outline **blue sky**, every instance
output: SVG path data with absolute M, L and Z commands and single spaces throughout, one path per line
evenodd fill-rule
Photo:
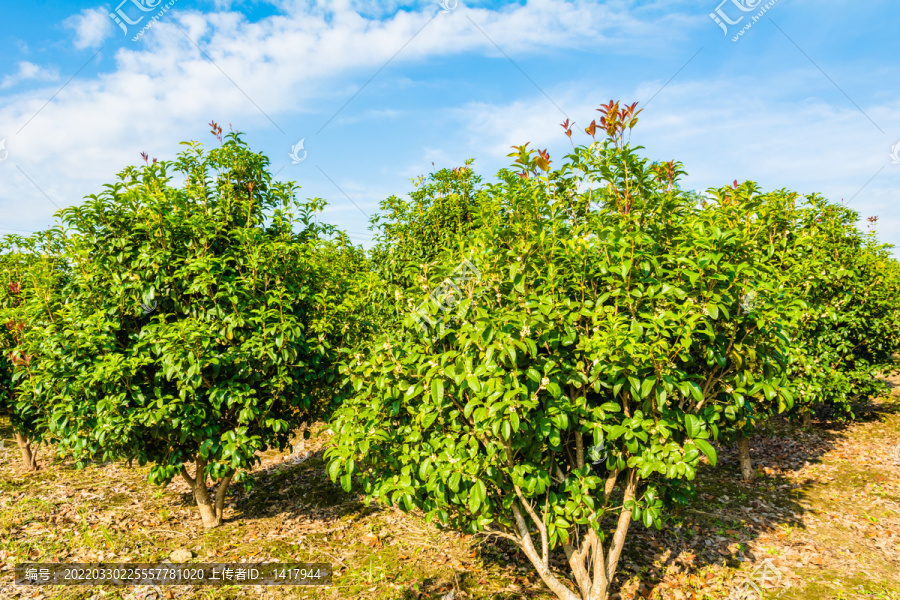
M 509 146 L 529 142 L 560 159 L 571 146 L 558 124 L 569 117 L 580 132 L 606 100 L 638 101 L 645 110 L 633 137 L 653 160 L 682 160 L 688 173 L 682 186 L 699 190 L 751 178 L 767 190 L 785 188 L 847 202 L 865 218 L 877 214 L 880 239 L 900 246 L 900 157 L 894 162 L 890 152 L 900 141 L 900 63 L 897 59 L 900 10 L 887 0 L 814 0 L 694 0 L 585 2 L 554 0 L 491 2 L 445 0 L 441 2 L 156 0 L 115 0 L 111 3 L 36 1 L 0 4 L 0 117 L 0 233 L 37 230 L 52 225 L 54 212 L 100 190 L 126 165 L 139 163 L 142 150 L 159 159 L 174 159 L 184 139 L 216 145 L 207 125 L 211 119 L 244 132 L 251 146 L 268 154 L 278 179 L 298 181 L 302 197 L 323 197 L 330 202 L 323 218 L 349 231 L 356 242 L 368 244 L 368 219 L 386 196 L 408 194 L 412 178 L 475 158 L 474 168 L 487 180 L 508 163 Z M 290 149 L 302 139 L 306 155 L 293 164 Z

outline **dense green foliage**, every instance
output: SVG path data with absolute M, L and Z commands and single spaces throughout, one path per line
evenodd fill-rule
M 792 405 L 786 380 L 787 324 L 801 306 L 785 297 L 770 266 L 731 222 L 738 207 L 727 205 L 702 207 L 676 186 L 679 164 L 652 165 L 621 140 L 622 127 L 611 139 L 576 148 L 559 170 L 550 170 L 547 156 L 517 149 L 521 173 L 503 170 L 498 183 L 479 190 L 471 228 L 461 230 L 429 264 L 417 264 L 418 255 L 396 269 L 418 271 L 429 289 L 443 290 L 431 307 L 433 322 L 451 305 L 456 318 L 422 330 L 414 315 L 375 340 L 376 352 L 355 358 L 347 371 L 356 392 L 337 413 L 330 471 L 349 489 L 352 474 L 359 474 L 368 495 L 470 531 L 490 529 L 517 541 L 547 583 L 558 595 L 572 594 L 549 572 L 548 551 L 563 546 L 584 598 L 605 598 L 631 517 L 649 526 L 662 524 L 665 497 L 680 490 L 679 481 L 692 479 L 703 453 L 715 464 L 715 450 L 708 440 L 731 426 L 750 397 L 781 412 Z M 403 214 L 401 218 L 432 222 L 428 211 Z M 423 228 L 413 223 L 397 230 L 415 233 Z M 459 264 L 470 264 L 468 276 L 459 277 Z
M 878 375 L 894 368 L 892 355 L 900 343 L 900 305 L 897 300 L 900 284 L 897 262 L 890 257 L 888 245 L 878 243 L 874 230 L 864 234 L 857 229 L 858 213 L 842 205 L 830 203 L 816 194 L 802 198 L 798 194 L 782 190 L 764 194 L 750 181 L 736 188 L 709 190 L 721 205 L 735 207 L 733 225 L 738 226 L 760 257 L 771 265 L 785 297 L 801 302 L 804 307 L 786 326 L 791 342 L 789 354 L 790 376 L 797 413 L 808 414 L 816 404 L 828 406 L 827 413 L 840 417 L 852 417 L 853 402 L 885 393 L 886 387 Z M 869 218 L 870 226 L 878 220 Z
M 38 465 L 29 441 L 33 439 L 39 441 L 47 435 L 46 407 L 42 404 L 43 396 L 32 392 L 28 384 L 34 357 L 33 350 L 25 342 L 46 312 L 61 304 L 59 288 L 66 275 L 65 261 L 59 250 L 59 245 L 51 232 L 44 232 L 30 237 L 11 235 L 0 238 L 0 344 L 0 415 L 9 419 L 26 463 L 34 470 Z
M 377 309 L 372 318 L 378 321 L 380 328 L 395 326 L 411 311 L 417 310 L 412 299 L 418 300 L 424 290 L 422 271 L 424 265 L 433 263 L 438 256 L 461 235 L 465 235 L 475 227 L 475 212 L 477 208 L 475 191 L 482 180 L 470 169 L 471 159 L 463 167 L 442 170 L 429 176 L 413 180 L 415 187 L 407 200 L 393 195 L 381 203 L 382 214 L 372 216 L 372 227 L 376 232 L 375 244 L 370 251 L 371 276 L 361 291 L 370 298 L 369 304 Z
M 0 284 L 0 315 L 2 322 L 0 329 L 0 392 L 0 414 L 10 419 L 14 428 L 22 432 L 28 429 L 30 411 L 26 405 L 18 405 L 13 377 L 16 369 L 25 366 L 25 357 L 18 346 L 24 333 L 25 324 L 18 313 L 22 302 L 22 288 L 25 277 L 24 255 L 15 246 L 17 238 L 5 238 L 0 253 L 0 270 L 5 276 Z
M 323 417 L 341 384 L 334 371 L 338 352 L 357 331 L 344 291 L 349 277 L 335 268 L 354 269 L 361 258 L 351 247 L 322 237 L 329 230 L 312 219 L 322 201 L 296 202 L 292 184 L 271 183 L 266 157 L 251 152 L 236 134 L 230 134 L 222 147 L 205 154 L 197 144 L 190 144 L 175 163 L 160 162 L 124 170 L 118 182 L 79 206 L 60 211 L 59 243 L 69 262 L 68 276 L 60 292 L 66 303 L 52 306 L 27 330 L 23 344 L 27 353 L 37 357 L 27 382 L 34 396 L 40 396 L 48 427 L 60 450 L 83 462 L 98 457 L 151 463 L 150 479 L 163 485 L 180 473 L 193 485 L 203 512 L 207 477 L 221 481 L 220 496 L 234 475 L 258 462 L 257 453 L 272 446 L 283 449 L 300 421 Z M 180 189 L 171 185 L 170 169 L 181 173 L 186 181 Z M 222 514 L 202 513 L 207 524 L 216 524 Z M 196 464 L 194 476 L 183 465 Z

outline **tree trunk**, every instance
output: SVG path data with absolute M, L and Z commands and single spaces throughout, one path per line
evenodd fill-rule
M 575 592 L 566 587 L 549 569 L 549 554 L 545 551 L 541 556 L 532 543 L 522 511 L 514 503 L 512 508 L 518 529 L 517 542 L 538 572 L 543 581 L 560 600 L 608 600 L 631 520 L 632 511 L 623 507 L 618 519 L 616 528 L 605 554 L 602 542 L 596 532 L 589 530 L 576 547 L 567 542 L 563 545 L 579 591 Z M 635 498 L 639 478 L 635 469 L 629 469 L 626 474 L 623 502 L 627 502 Z M 619 474 L 615 474 L 609 480 L 614 484 Z M 545 538 L 545 530 L 541 530 L 542 542 Z
M 569 589 L 551 572 L 548 560 L 538 552 L 534 546 L 524 516 L 514 501 L 512 509 L 517 529 L 519 545 L 530 561 L 547 587 L 561 600 L 580 600 L 579 595 Z
M 15 438 L 18 446 L 25 466 L 28 471 L 37 471 L 39 468 L 36 459 L 36 451 L 32 449 L 29 440 L 23 435 L 19 433 L 15 433 Z
M 742 477 L 744 481 L 749 481 L 753 479 L 754 473 L 749 448 L 749 439 L 741 433 L 738 435 L 737 442 L 739 453 L 739 458 Z
M 605 566 L 606 570 L 605 577 L 595 572 L 594 577 L 594 585 L 588 600 L 608 600 L 610 589 L 614 581 L 618 564 L 632 518 L 632 510 L 623 508 L 618 520 L 617 527 L 609 548 Z M 636 495 L 638 480 L 637 469 L 632 469 L 627 472 L 623 499 L 623 503 L 634 500 Z M 603 569 L 602 560 L 602 555 L 595 562 L 595 568 Z M 598 547 L 595 552 L 599 551 Z
M 802 422 L 801 420 L 802 427 L 806 428 L 811 427 L 812 423 L 812 411 L 808 409 L 802 413 Z
M 514 519 L 513 532 L 501 534 L 515 542 L 532 564 L 543 581 L 559 600 L 607 600 L 627 534 L 633 511 L 624 506 L 635 499 L 639 480 L 637 469 L 631 468 L 624 472 L 623 504 L 615 531 L 605 554 L 601 538 L 590 527 L 584 535 L 573 535 L 563 546 L 577 586 L 579 591 L 573 591 L 551 571 L 549 540 L 547 523 L 550 516 L 549 495 L 545 500 L 543 508 L 533 506 L 517 485 L 513 484 L 516 495 L 511 507 Z M 608 475 L 604 491 L 603 509 L 609 508 L 610 496 L 620 476 L 620 471 L 616 470 Z M 584 445 L 581 432 L 575 432 L 576 454 L 575 459 L 577 468 L 584 468 Z M 506 441 L 507 464 L 512 468 L 512 445 Z M 532 537 L 536 532 L 539 537 L 541 549 L 537 548 Z
M 186 468 L 182 467 L 181 474 L 191 488 L 199 510 L 204 527 L 209 529 L 221 526 L 223 517 L 225 494 L 233 476 L 229 475 L 220 481 L 216 490 L 214 503 L 209 495 L 206 484 L 207 475 L 206 470 L 207 462 L 198 458 L 196 462 L 196 468 L 194 478 L 189 475 Z

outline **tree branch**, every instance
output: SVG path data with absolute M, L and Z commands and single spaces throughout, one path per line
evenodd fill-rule
M 611 494 L 616 484 L 620 469 L 616 468 L 612 471 L 611 471 L 605 483 L 604 494 L 604 508 L 608 505 Z
M 546 524 L 543 519 L 539 518 L 531 505 L 525 498 L 519 486 L 513 483 L 514 490 L 519 501 L 525 509 L 537 527 L 541 537 L 542 559 L 544 563 L 547 563 L 549 556 L 549 542 Z M 512 471 L 513 467 L 511 446 L 509 441 L 506 442 L 507 464 L 508 468 Z
M 224 502 L 227 489 L 235 473 L 231 473 L 220 481 L 216 490 L 215 507 L 216 516 L 221 519 L 224 515 Z
M 573 574 L 584 598 L 590 598 L 590 593 L 592 588 L 592 584 L 589 572 L 585 565 L 585 558 L 593 547 L 594 540 L 591 536 L 592 528 L 586 540 L 583 541 L 580 548 L 576 549 L 569 543 L 565 543 L 563 547 L 573 572 Z
M 579 431 L 575 431 L 576 445 L 576 468 L 581 469 L 584 467 L 584 457 L 583 434 Z
M 634 499 L 638 480 L 637 471 L 634 467 L 627 471 L 626 479 L 627 483 L 625 488 L 623 500 L 623 508 L 620 514 L 616 530 L 612 541 L 610 545 L 606 568 L 606 575 L 609 582 L 613 581 L 617 564 L 624 546 L 625 539 L 630 524 L 632 513 L 632 509 L 628 509 L 624 507 L 624 503 Z
M 513 515 L 516 523 L 519 536 L 521 540 L 520 547 L 532 563 L 543 581 L 548 587 L 554 593 L 562 600 L 581 600 L 576 594 L 562 584 L 552 573 L 549 569 L 549 565 L 547 561 L 542 561 L 534 547 L 523 516 L 518 507 L 513 502 L 512 509 Z
M 190 476 L 185 466 L 182 464 L 180 471 L 181 475 L 191 488 L 193 491 L 195 484 L 195 479 Z

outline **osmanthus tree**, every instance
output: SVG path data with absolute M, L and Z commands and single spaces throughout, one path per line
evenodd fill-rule
M 29 441 L 30 420 L 17 405 L 18 401 L 13 377 L 15 369 L 23 367 L 27 359 L 19 348 L 19 340 L 24 331 L 25 323 L 17 318 L 17 309 L 21 303 L 24 264 L 22 254 L 18 251 L 16 241 L 5 235 L 0 241 L 0 321 L 3 325 L 0 329 L 0 404 L 0 415 L 10 419 L 16 441 L 22 455 L 23 463 L 28 470 L 38 470 L 37 460 Z
M 891 257 L 888 245 L 879 243 L 874 230 L 864 233 L 855 226 L 859 215 L 846 207 L 815 196 L 809 198 L 802 225 L 795 240 L 805 260 L 798 261 L 794 281 L 795 293 L 806 302 L 807 308 L 795 323 L 793 357 L 793 379 L 797 385 L 798 410 L 805 425 L 809 425 L 813 406 L 824 404 L 836 418 L 854 418 L 853 405 L 856 401 L 887 394 L 887 387 L 881 376 L 896 371 L 893 355 L 900 347 L 900 281 L 897 262 Z
M 0 408 L 0 414 L 9 419 L 26 469 L 36 471 L 39 467 L 33 442 L 41 439 L 45 431 L 45 422 L 38 398 L 31 396 L 21 381 L 27 377 L 35 357 L 26 350 L 23 343 L 26 331 L 34 326 L 34 318 L 40 316 L 39 306 L 52 306 L 61 302 L 57 293 L 60 278 L 64 276 L 64 261 L 48 244 L 52 244 L 52 236 L 47 233 L 37 233 L 30 237 L 8 235 L 0 238 L 0 325 Z
M 192 141 L 173 163 L 162 161 L 125 169 L 106 191 L 60 213 L 59 239 L 72 270 L 61 293 L 67 301 L 25 334 L 26 351 L 39 357 L 27 382 L 43 399 L 49 428 L 60 449 L 82 462 L 100 457 L 150 463 L 149 480 L 163 485 L 179 474 L 191 486 L 205 527 L 221 525 L 226 490 L 259 460 L 256 454 L 270 447 L 285 448 L 294 426 L 325 411 L 341 384 L 334 369 L 339 350 L 359 328 L 346 316 L 353 311 L 341 292 L 344 276 L 340 269 L 354 270 L 360 254 L 313 217 L 324 203 L 316 198 L 303 203 L 295 199 L 296 184 L 272 182 L 266 156 L 252 152 L 237 133 L 230 133 L 219 147 L 207 152 Z M 172 185 L 172 171 L 185 178 L 181 186 Z M 211 498 L 207 481 L 219 482 Z M 212 125 L 221 142 L 222 129 Z
M 722 416 L 742 396 L 761 394 L 788 406 L 791 398 L 776 394 L 785 377 L 778 323 L 792 307 L 765 302 L 749 311 L 740 306 L 749 290 L 774 298 L 778 285 L 716 210 L 705 211 L 677 187 L 678 163 L 650 164 L 623 137 L 636 121 L 637 110 L 609 103 L 599 124 L 608 139 L 576 148 L 560 169 L 552 170 L 548 153 L 516 149 L 518 172 L 504 170 L 478 194 L 476 225 L 458 244 L 447 246 L 429 280 L 434 289 L 447 290 L 433 316 L 452 306 L 457 318 L 423 332 L 413 315 L 375 341 L 369 356 L 357 355 L 347 367 L 354 391 L 334 417 L 335 445 L 328 451 L 330 476 L 348 488 L 357 475 L 370 497 L 408 509 L 419 509 L 442 524 L 505 537 L 521 548 L 548 587 L 561 599 L 606 600 L 632 519 L 660 527 L 668 500 L 683 492 L 704 454 L 715 464 L 713 440 L 728 423 Z M 574 591 L 551 567 L 550 553 L 562 547 L 577 586 Z M 466 276 L 447 281 L 462 261 L 469 261 Z
M 743 240 L 743 246 L 746 253 L 742 260 L 764 264 L 768 269 L 768 278 L 778 282 L 774 296 L 766 296 L 751 288 L 742 300 L 742 310 L 752 311 L 765 304 L 775 303 L 777 307 L 792 304 L 796 310 L 786 312 L 781 327 L 787 343 L 795 331 L 793 324 L 803 313 L 806 306 L 795 292 L 797 271 L 809 259 L 801 252 L 797 252 L 798 218 L 798 194 L 784 190 L 763 194 L 752 180 L 740 184 L 735 180 L 733 185 L 707 191 L 709 196 L 699 199 L 703 210 L 716 212 L 726 227 L 736 232 Z M 785 402 L 780 398 L 785 394 L 792 398 L 796 395 L 796 385 L 787 377 L 769 393 L 759 392 L 752 396 L 734 395 L 735 402 L 723 412 L 729 425 L 720 438 L 721 442 L 737 441 L 742 478 L 750 481 L 754 474 L 749 448 L 749 439 L 758 423 L 783 410 Z M 790 375 L 795 357 L 791 349 L 796 344 L 788 344 L 782 362 L 788 365 L 786 374 Z
M 813 405 L 828 404 L 837 416 L 852 417 L 852 402 L 884 393 L 885 387 L 879 376 L 895 369 L 892 356 L 900 342 L 899 264 L 889 255 L 889 246 L 878 243 L 874 230 L 864 233 L 857 228 L 858 213 L 840 204 L 829 202 L 818 195 L 802 196 L 785 190 L 763 193 L 750 181 L 734 188 L 711 190 L 720 205 L 736 207 L 740 229 L 780 277 L 784 296 L 802 302 L 805 307 L 786 328 L 791 341 L 789 354 L 791 386 L 797 401 L 794 409 L 808 425 Z M 878 220 L 870 217 L 870 228 Z
M 408 199 L 392 196 L 381 202 L 381 212 L 371 217 L 371 228 L 375 233 L 375 244 L 369 253 L 370 273 L 364 293 L 376 311 L 372 316 L 380 328 L 394 325 L 414 309 L 413 300 L 420 302 L 427 273 L 444 251 L 476 226 L 474 219 L 476 210 L 477 194 L 482 179 L 470 167 L 474 161 L 470 159 L 461 167 L 441 170 L 412 180 L 415 187 Z

